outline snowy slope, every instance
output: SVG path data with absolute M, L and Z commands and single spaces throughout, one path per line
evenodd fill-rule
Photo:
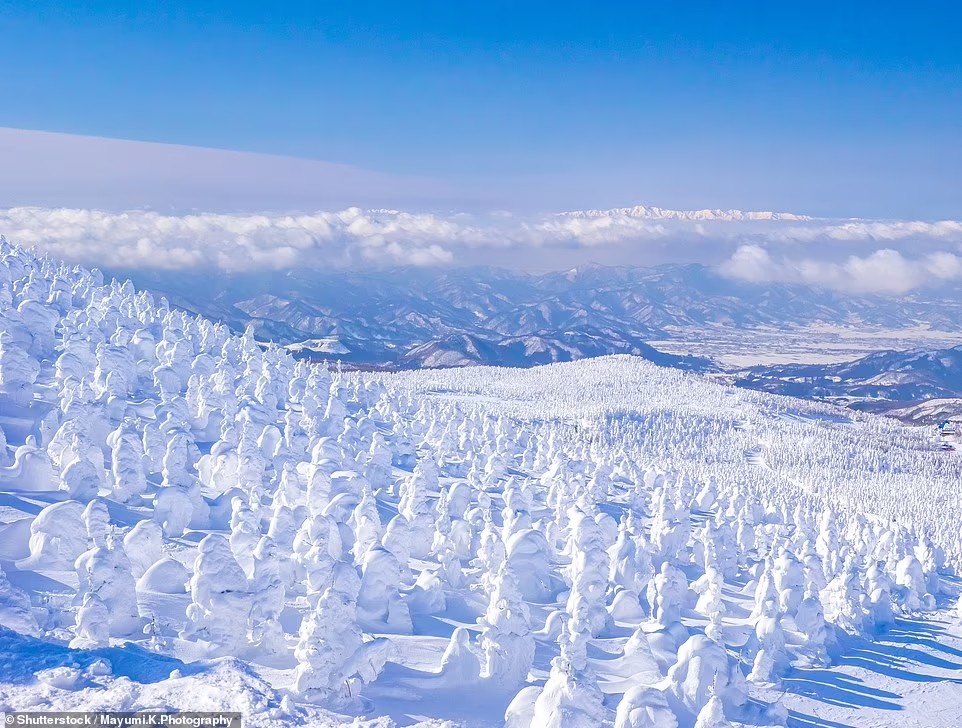
M 335 373 L 229 333 L 226 326 L 173 311 L 136 289 L 5 246 L 0 249 L 0 646 L 0 709 L 237 709 L 252 726 L 301 724 L 518 726 L 942 725 L 962 696 L 962 644 L 954 610 L 962 551 L 959 459 L 915 428 L 823 405 L 728 387 L 634 357 L 617 356 L 529 369 L 470 368 L 396 373 Z

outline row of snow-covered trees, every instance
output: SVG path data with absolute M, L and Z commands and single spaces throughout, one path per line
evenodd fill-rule
M 931 539 L 945 551 L 946 562 L 956 571 L 962 564 L 962 535 L 956 525 L 962 518 L 962 498 L 957 491 L 962 465 L 955 455 L 939 451 L 926 429 L 907 427 L 890 419 L 841 410 L 823 404 L 720 386 L 700 376 L 658 367 L 630 357 L 609 357 L 567 365 L 552 365 L 532 370 L 488 368 L 405 373 L 391 376 L 385 383 L 410 396 L 429 396 L 433 390 L 485 395 L 485 409 L 529 421 L 564 420 L 578 426 L 579 431 L 608 451 L 614 448 L 620 456 L 659 466 L 698 479 L 712 476 L 727 482 L 735 481 L 759 498 L 794 503 L 800 498 L 848 517 L 861 513 L 889 520 Z M 757 450 L 759 463 L 744 455 Z
M 455 628 L 435 674 L 421 687 L 473 685 L 514 698 L 506 714 L 510 725 L 662 725 L 778 719 L 777 710 L 748 701 L 745 680 L 774 684 L 789 664 L 826 665 L 836 635 L 885 629 L 897 614 L 933 609 L 940 590 L 939 570 L 958 564 L 957 502 L 926 505 L 925 498 L 947 494 L 954 471 L 921 449 L 913 434 L 870 418 L 852 428 L 819 420 L 829 409 L 723 388 L 699 378 L 624 358 L 522 371 L 483 369 L 384 375 L 334 373 L 172 308 L 150 295 L 4 244 L 0 245 L 0 415 L 8 430 L 0 448 L 0 491 L 56 494 L 52 504 L 30 519 L 16 568 L 75 574 L 78 587 L 59 601 L 23 593 L 0 577 L 0 622 L 18 630 L 91 648 L 116 638 L 143 639 L 154 649 L 179 655 L 186 643 L 291 670 L 296 695 L 341 706 L 399 655 L 390 635 L 415 633 L 420 616 L 443 613 L 452 598 L 474 612 L 477 622 Z M 589 654 L 591 641 L 613 634 L 619 624 L 634 632 L 617 659 L 603 663 Z M 605 670 L 622 676 L 620 706 L 610 716 L 596 677 Z M 555 655 L 545 685 L 528 684 L 539 643 Z M 727 614 L 735 587 L 750 613 L 749 640 Z M 795 406 L 816 423 L 770 413 Z M 158 609 L 173 598 L 185 603 L 181 613 Z

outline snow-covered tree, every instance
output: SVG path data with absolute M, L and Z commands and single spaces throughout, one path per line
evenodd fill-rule
M 530 625 L 530 613 L 519 589 L 517 576 L 509 565 L 502 563 L 492 587 L 487 608 L 479 623 L 482 628 L 480 646 L 485 656 L 485 676 L 502 685 L 514 687 L 526 681 L 534 658 L 535 644 Z
M 188 623 L 183 634 L 184 638 L 202 639 L 211 643 L 220 650 L 235 654 L 247 645 L 247 623 L 251 605 L 248 579 L 233 556 L 227 539 L 219 534 L 208 534 L 198 545 L 198 554 L 194 562 L 194 570 L 190 580 L 191 603 L 187 609 Z
M 389 550 L 376 546 L 366 553 L 363 564 L 360 590 L 357 600 L 358 617 L 361 625 L 373 631 L 409 634 L 413 632 L 409 608 L 400 595 L 401 568 L 395 556 Z

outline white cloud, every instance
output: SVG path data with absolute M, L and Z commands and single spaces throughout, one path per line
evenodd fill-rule
M 471 242 L 472 231 L 429 215 L 412 215 L 405 213 L 366 213 L 356 208 L 305 215 L 232 215 L 211 213 L 177 216 L 148 212 L 111 213 L 92 210 L 28 208 L 14 208 L 0 211 L 0 231 L 10 240 L 39 249 L 66 260 L 116 268 L 137 268 L 152 267 L 170 269 L 210 266 L 232 271 L 259 269 L 288 269 L 295 266 L 320 264 L 346 266 L 370 263 L 424 265 L 452 262 L 454 255 L 445 245 Z
M 722 273 L 730 277 L 753 282 L 771 282 L 802 283 L 858 293 L 876 293 L 899 294 L 936 282 L 962 280 L 962 257 L 953 253 L 941 251 L 910 259 L 898 251 L 889 248 L 876 250 L 865 257 L 851 256 L 839 262 L 809 259 L 774 258 L 767 250 L 757 245 L 742 245 L 719 268 Z
M 822 222 L 806 226 L 792 226 L 776 232 L 773 237 L 780 240 L 802 242 L 829 240 L 853 242 L 874 242 L 897 241 L 916 238 L 923 238 L 943 240 L 962 240 L 962 222 L 950 220 L 932 222 L 922 221 L 890 221 L 848 220 L 828 223 Z
M 675 261 L 715 263 L 727 275 L 749 281 L 792 281 L 818 284 L 845 290 L 900 293 L 931 282 L 962 279 L 962 222 L 803 220 L 729 211 L 671 212 L 648 208 L 631 208 L 604 213 L 524 216 L 493 213 L 484 217 L 458 212 L 444 214 L 351 208 L 305 214 L 245 214 L 201 213 L 177 215 L 148 211 L 111 212 L 88 209 L 17 207 L 0 211 L 0 235 L 68 261 L 117 269 L 152 268 L 176 269 L 209 267 L 232 271 L 308 267 L 419 266 L 484 263 L 526 269 L 557 269 L 589 262 L 642 265 Z

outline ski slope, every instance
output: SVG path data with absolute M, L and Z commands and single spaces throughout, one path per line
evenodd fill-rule
M 0 258 L 0 710 L 240 710 L 251 726 L 317 725 L 610 726 L 933 726 L 950 724 L 962 696 L 962 633 L 956 613 L 961 553 L 958 455 L 941 451 L 926 430 L 812 403 L 727 387 L 624 355 L 528 369 L 473 368 L 382 374 L 328 372 L 206 320 L 187 316 L 142 292 L 2 243 Z

